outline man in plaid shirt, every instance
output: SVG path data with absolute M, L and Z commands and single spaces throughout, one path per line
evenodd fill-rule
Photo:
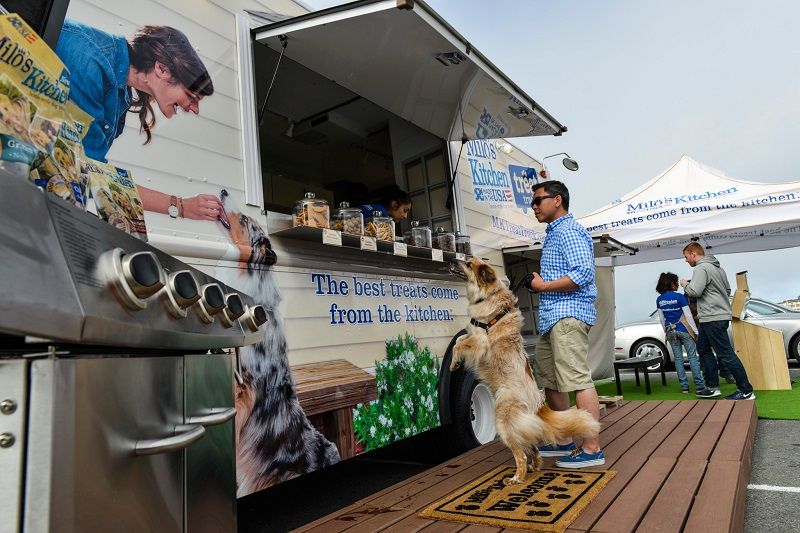
M 529 274 L 525 284 L 532 292 L 540 293 L 539 322 L 540 337 L 537 344 L 535 356 L 538 382 L 544 387 L 548 406 L 554 410 L 565 410 L 570 408 L 568 392 L 575 391 L 576 404 L 599 420 L 599 403 L 588 364 L 588 333 L 596 318 L 595 300 L 597 295 L 595 280 L 593 245 L 590 235 L 569 213 L 569 193 L 567 187 L 559 181 L 546 181 L 533 186 L 532 208 L 537 221 L 548 223 L 541 261 L 541 274 L 535 273 Z M 600 449 L 599 436 L 585 438 L 580 448 L 573 441 L 558 442 L 538 447 L 542 456 L 562 456 L 555 464 L 563 468 L 580 468 L 605 464 L 604 452 Z

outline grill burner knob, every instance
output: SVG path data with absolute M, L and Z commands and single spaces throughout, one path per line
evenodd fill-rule
M 226 304 L 225 309 L 219 314 L 220 320 L 225 327 L 233 327 L 235 321 L 245 313 L 245 308 L 240 296 L 235 293 L 229 293 L 224 296 Z
M 100 264 L 105 273 L 106 278 L 124 305 L 133 310 L 140 310 L 146 308 L 146 299 L 159 291 L 165 284 L 165 277 L 157 257 L 153 252 L 145 251 L 127 254 L 121 248 L 116 248 L 104 254 L 100 261 Z
M 128 254 L 121 255 L 121 264 L 125 281 L 135 295 L 142 299 L 145 299 L 159 291 L 164 285 L 164 281 L 160 264 L 154 253 L 147 251 Z
M 208 323 L 213 322 L 214 316 L 222 311 L 225 307 L 225 298 L 221 287 L 215 283 L 211 283 L 202 286 L 200 290 L 201 297 L 198 303 L 199 314 L 202 320 Z
M 258 331 L 261 325 L 267 322 L 268 316 L 265 308 L 261 305 L 256 305 L 252 306 L 246 306 L 246 310 L 241 319 L 252 332 Z
M 186 309 L 198 301 L 201 297 L 198 284 L 192 273 L 188 270 L 183 270 L 171 273 L 167 277 L 167 283 L 164 290 L 167 307 L 171 314 L 177 318 L 183 318 L 187 316 Z

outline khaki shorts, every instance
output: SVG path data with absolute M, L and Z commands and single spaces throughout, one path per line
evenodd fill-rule
M 535 375 L 539 385 L 549 389 L 561 392 L 567 392 L 592 388 L 593 384 L 588 363 L 588 334 L 590 329 L 589 325 L 575 318 L 568 317 L 558 321 L 548 333 L 540 336 L 535 349 Z

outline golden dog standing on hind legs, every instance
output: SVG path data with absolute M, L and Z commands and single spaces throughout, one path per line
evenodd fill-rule
M 544 399 L 531 372 L 520 332 L 523 320 L 514 295 L 498 278 L 492 267 L 477 258 L 472 258 L 467 261 L 453 261 L 450 271 L 467 282 L 468 311 L 471 319 L 467 334 L 458 339 L 453 349 L 450 369 L 454 370 L 462 364 L 476 375 L 494 394 L 496 426 L 500 439 L 512 450 L 516 465 L 514 477 L 504 479 L 505 484 L 523 483 L 526 472 L 541 468 L 542 460 L 536 445 L 556 442 L 577 436 L 584 438 L 599 433 L 599 424 L 590 413 L 582 410 L 553 411 L 544 404 Z

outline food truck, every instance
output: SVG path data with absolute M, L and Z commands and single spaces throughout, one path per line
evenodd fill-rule
M 513 144 L 513 137 L 560 135 L 568 130 L 423 1 L 364 0 L 312 13 L 301 3 L 288 0 L 142 2 L 71 0 L 64 18 L 127 40 L 148 25 L 167 25 L 182 31 L 210 74 L 214 91 L 201 95 L 188 91 L 193 103 L 161 102 L 146 136 L 138 116 L 129 112 L 103 159 L 88 164 L 111 169 L 111 181 L 132 180 L 140 194 L 127 191 L 133 206 L 116 205 L 121 217 L 142 207 L 146 228 L 120 220 L 118 227 L 249 296 L 263 308 L 266 333 L 260 342 L 236 349 L 232 372 L 235 401 L 236 490 L 238 497 L 443 425 L 453 450 L 465 450 L 495 437 L 491 393 L 466 371 L 449 372 L 450 348 L 468 321 L 464 284 L 449 273 L 448 262 L 474 255 L 491 263 L 511 285 L 539 266 L 535 250 L 545 235 L 530 211 L 531 186 L 543 179 L 544 165 Z M 366 217 L 357 209 L 393 186 L 408 192 L 412 201 L 408 219 L 397 222 L 377 211 Z M 517 292 L 525 319 L 523 334 L 532 354 L 536 336 L 537 298 L 523 289 Z M 87 210 L 105 218 L 119 188 L 87 187 Z M 612 290 L 602 291 L 598 306 L 613 318 Z M 599 332 L 600 350 L 611 352 L 610 333 Z M 71 77 L 71 91 L 81 91 L 81 76 L 76 70 Z M 613 277 L 602 274 L 599 283 L 613 284 Z M 134 103 L 138 92 L 128 86 Z

